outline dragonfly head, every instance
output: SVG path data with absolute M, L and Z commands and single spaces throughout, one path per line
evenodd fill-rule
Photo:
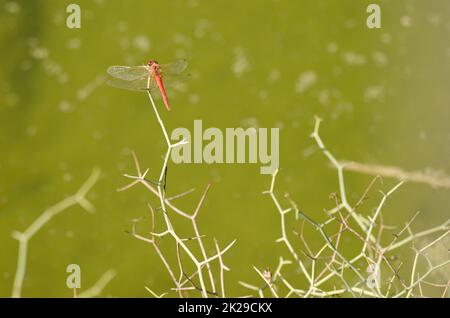
M 150 66 L 150 67 L 158 64 L 156 60 L 151 60 L 148 62 L 148 66 Z

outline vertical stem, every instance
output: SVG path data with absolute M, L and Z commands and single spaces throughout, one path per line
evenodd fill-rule
M 153 98 L 149 90 L 147 90 L 148 95 L 159 124 L 160 124 L 162 130 L 168 146 L 170 149 L 172 146 L 169 138 L 164 124 L 160 116 L 156 106 L 154 102 Z
M 12 298 L 20 298 L 21 296 L 22 287 L 24 278 L 26 271 L 27 252 L 28 246 L 28 239 L 24 237 L 22 237 L 19 241 L 19 243 L 17 269 L 14 281 L 12 294 Z
M 171 235 L 175 240 L 183 249 L 189 256 L 196 265 L 200 282 L 202 295 L 206 299 L 208 296 L 204 280 L 202 271 L 202 267 L 194 255 L 184 243 L 178 236 L 175 232 L 168 216 L 166 212 L 165 195 L 162 183 L 168 162 L 173 146 L 170 141 L 169 137 L 164 124 L 157 109 L 156 105 L 149 89 L 147 93 L 152 105 L 153 109 L 165 138 L 168 148 L 166 153 L 161 171 L 159 180 L 158 189 L 158 195 L 160 203 L 168 230 Z

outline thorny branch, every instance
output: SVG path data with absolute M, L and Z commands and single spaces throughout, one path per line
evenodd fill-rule
M 20 298 L 22 295 L 22 287 L 26 272 L 28 249 L 28 243 L 38 232 L 44 226 L 53 218 L 62 212 L 78 204 L 85 210 L 90 213 L 93 213 L 95 209 L 93 205 L 85 197 L 98 180 L 100 176 L 100 170 L 94 169 L 90 176 L 79 189 L 76 193 L 64 199 L 58 203 L 48 208 L 23 232 L 16 231 L 12 233 L 13 238 L 17 239 L 19 243 L 18 255 L 16 272 L 13 285 L 12 294 L 12 298 Z M 106 272 L 94 286 L 80 294 L 80 297 L 94 297 L 101 293 L 105 286 L 114 278 L 115 274 L 116 273 L 112 270 Z
M 275 189 L 275 183 L 278 170 L 273 173 L 269 190 L 263 192 L 269 195 L 277 210 L 280 218 L 280 237 L 276 241 L 284 244 L 293 260 L 281 258 L 275 271 L 254 269 L 263 281 L 262 287 L 240 281 L 239 284 L 262 297 L 266 296 L 265 292 L 269 291 L 271 297 L 348 297 L 424 297 L 424 286 L 443 289 L 443 296 L 448 292 L 449 284 L 431 282 L 428 280 L 435 271 L 448 265 L 449 260 L 434 265 L 425 252 L 441 242 L 448 236 L 450 220 L 433 228 L 419 232 L 412 231 L 411 225 L 416 215 L 409 221 L 401 231 L 393 235 L 394 239 L 387 245 L 385 233 L 396 229 L 383 223 L 382 212 L 390 196 L 394 194 L 403 183 L 403 180 L 386 192 L 381 192 L 381 199 L 374 209 L 372 215 L 362 215 L 360 211 L 376 181 L 382 178 L 378 175 L 371 181 L 361 197 L 353 206 L 348 199 L 344 171 L 346 165 L 336 159 L 332 153 L 326 148 L 319 133 L 321 119 L 316 117 L 312 138 L 337 171 L 339 194 L 331 196 L 336 202 L 335 208 L 324 212 L 328 218 L 320 223 L 299 208 L 297 203 L 286 193 L 284 197 L 289 207 L 283 208 L 284 203 L 278 199 Z M 158 198 L 160 206 L 156 210 L 161 210 L 165 228 L 157 234 L 155 230 L 155 211 L 150 205 L 152 227 L 149 238 L 136 233 L 136 221 L 134 221 L 131 234 L 136 238 L 151 244 L 156 251 L 174 284 L 173 290 L 181 297 L 186 297 L 188 292 L 199 291 L 202 297 L 215 296 L 226 297 L 224 272 L 230 269 L 224 264 L 223 255 L 236 242 L 233 241 L 221 250 L 218 243 L 214 239 L 215 255 L 208 256 L 204 241 L 197 225 L 197 217 L 211 186 L 207 185 L 194 211 L 189 213 L 174 205 L 174 200 L 193 193 L 193 189 L 166 198 L 165 180 L 167 176 L 168 159 L 172 149 L 187 142 L 185 140 L 172 144 L 149 91 L 148 93 L 150 101 L 167 143 L 168 148 L 165 155 L 158 182 L 153 182 L 147 179 L 148 169 L 142 172 L 136 153 L 132 153 L 138 175 L 124 175 L 133 180 L 118 191 L 126 190 L 140 183 Z M 392 252 L 422 238 L 439 233 L 439 237 L 420 249 L 414 249 L 415 256 L 409 282 L 400 275 L 403 263 L 395 262 Z M 167 236 L 174 240 L 176 249 L 178 276 L 156 241 Z M 189 220 L 195 235 L 190 238 L 180 238 L 171 221 L 176 216 Z M 290 280 L 293 274 L 285 274 L 287 268 L 295 264 L 307 284 L 299 288 Z M 320 246 L 317 250 L 304 235 L 304 226 L 310 226 L 318 233 Z M 295 213 L 295 222 L 302 222 L 300 231 L 288 231 L 289 212 Z M 343 238 L 352 240 L 352 244 L 360 246 L 359 252 L 351 254 L 344 246 Z M 182 251 L 196 268 L 189 274 L 187 268 L 182 262 Z M 422 258 L 426 260 L 427 268 L 425 273 L 419 274 L 419 260 Z M 212 268 L 212 262 L 218 260 L 219 276 L 215 277 Z M 306 250 L 298 247 L 291 234 L 297 235 Z M 186 243 L 192 240 L 197 240 L 199 254 L 192 247 Z M 149 288 L 145 287 L 154 297 L 163 297 L 168 293 L 158 294 Z M 388 278 L 381 279 L 381 275 Z
M 339 196 L 333 196 L 336 201 L 336 208 L 325 212 L 329 219 L 323 222 L 317 222 L 306 213 L 300 210 L 297 203 L 292 200 L 288 194 L 284 195 L 290 207 L 285 209 L 275 194 L 275 182 L 278 170 L 273 173 L 269 190 L 263 193 L 269 194 L 280 216 L 281 228 L 281 237 L 275 241 L 284 243 L 306 281 L 307 285 L 302 288 L 295 287 L 282 273 L 287 265 L 294 263 L 281 257 L 274 275 L 265 275 L 255 267 L 264 284 L 260 286 L 239 282 L 244 287 L 257 293 L 260 297 L 264 297 L 264 290 L 269 289 L 274 297 L 334 297 L 340 296 L 365 297 L 424 297 L 423 285 L 443 289 L 443 297 L 449 288 L 448 278 L 446 283 L 433 283 L 426 280 L 436 271 L 450 264 L 449 259 L 435 265 L 425 252 L 449 236 L 450 230 L 450 220 L 433 228 L 416 233 L 411 229 L 411 225 L 417 214 L 409 221 L 401 231 L 394 235 L 394 239 L 386 246 L 385 231 L 396 229 L 384 224 L 382 213 L 388 199 L 403 184 L 403 180 L 385 193 L 381 191 L 381 198 L 372 215 L 363 217 L 358 211 L 376 182 L 381 176 L 376 176 L 368 186 L 360 200 L 353 207 L 348 200 L 344 172 L 345 165 L 337 160 L 325 146 L 319 134 L 321 118 L 316 117 L 312 138 L 337 171 L 339 188 Z M 392 262 L 392 251 L 396 250 L 420 239 L 440 232 L 439 236 L 421 249 L 413 248 L 415 255 L 408 284 L 400 275 L 401 263 L 396 266 Z M 291 211 L 295 212 L 295 222 L 301 220 L 301 231 L 293 231 L 306 248 L 305 253 L 300 247 L 296 248 L 288 236 L 286 215 Z M 316 253 L 305 238 L 304 229 L 305 223 L 316 230 L 322 240 L 322 245 Z M 351 255 L 342 248 L 342 236 L 351 234 L 352 245 L 359 245 L 360 249 L 358 255 Z M 426 259 L 426 272 L 419 275 L 419 258 Z M 337 232 L 329 235 L 324 228 L 332 227 L 337 224 Z M 364 272 L 361 267 L 365 263 L 369 272 Z M 349 218 L 356 222 L 356 227 L 349 222 Z M 300 257 L 296 250 L 301 250 L 304 256 Z M 381 274 L 390 278 L 381 280 Z M 378 227 L 378 233 L 374 232 Z M 282 296 L 281 291 L 286 293 Z
M 133 151 L 134 162 L 136 167 L 137 175 L 133 176 L 127 174 L 124 176 L 134 180 L 117 191 L 124 191 L 138 184 L 142 184 L 146 188 L 154 195 L 158 198 L 160 207 L 164 220 L 165 230 L 159 233 L 155 233 L 153 228 L 150 238 L 145 237 L 137 234 L 133 224 L 132 235 L 137 238 L 151 244 L 156 251 L 162 261 L 170 276 L 180 297 L 183 297 L 183 291 L 194 290 L 200 291 L 201 295 L 206 298 L 210 295 L 217 296 L 216 280 L 211 267 L 211 263 L 216 260 L 219 260 L 220 272 L 219 278 L 222 295 L 225 295 L 223 275 L 223 271 L 228 269 L 223 263 L 222 255 L 236 242 L 233 241 L 221 251 L 216 244 L 217 253 L 211 256 L 207 255 L 203 237 L 200 233 L 197 223 L 197 218 L 205 200 L 211 185 L 208 184 L 198 203 L 197 207 L 192 214 L 184 211 L 176 206 L 172 201 L 193 192 L 193 189 L 177 195 L 166 197 L 166 178 L 168 166 L 168 162 L 172 150 L 177 147 L 187 143 L 186 139 L 172 144 L 163 121 L 159 113 L 149 89 L 147 93 L 157 120 L 162 131 L 167 144 L 167 150 L 163 162 L 158 182 L 150 182 L 146 177 L 149 170 L 142 171 L 137 157 Z M 172 218 L 177 215 L 189 220 L 195 234 L 194 238 L 197 240 L 201 255 L 197 255 L 192 247 L 187 245 L 187 240 L 180 237 L 172 224 Z M 156 242 L 156 239 L 161 238 L 167 235 L 172 237 L 175 242 L 178 256 L 178 265 L 180 272 L 180 278 L 177 279 L 172 268 Z M 187 255 L 196 268 L 194 274 L 190 275 L 186 274 L 181 264 L 180 249 Z M 199 281 L 199 286 L 191 280 L 193 276 L 197 276 Z M 206 284 L 204 270 L 206 270 L 210 291 Z M 154 226 L 154 211 L 151 209 L 153 223 L 152 227 Z M 157 296 L 157 294 L 147 287 L 148 291 Z

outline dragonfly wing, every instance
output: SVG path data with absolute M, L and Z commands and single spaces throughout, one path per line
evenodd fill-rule
M 144 77 L 148 77 L 149 73 L 148 67 L 144 66 L 112 66 L 107 69 L 107 73 L 112 76 L 112 77 L 129 81 L 140 79 Z
M 154 80 L 150 80 L 149 84 L 147 78 L 143 78 L 134 80 L 126 80 L 119 78 L 112 78 L 107 81 L 107 84 L 113 87 L 130 90 L 137 91 L 143 91 L 148 90 L 146 89 L 152 90 L 156 88 L 156 84 Z
M 172 76 L 177 75 L 181 73 L 186 69 L 188 64 L 186 60 L 180 60 L 178 61 L 173 63 L 161 65 L 161 68 L 163 76 Z

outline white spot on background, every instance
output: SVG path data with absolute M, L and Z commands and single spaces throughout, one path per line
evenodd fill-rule
M 77 91 L 77 99 L 82 101 L 89 97 L 96 89 L 102 85 L 105 80 L 105 76 L 102 74 L 96 77 L 91 81 L 83 87 Z
M 66 100 L 63 100 L 59 102 L 58 107 L 60 111 L 65 113 L 70 112 L 72 112 L 74 109 L 71 103 L 70 102 Z
M 247 117 L 249 118 L 245 118 L 240 121 L 240 125 L 244 128 L 250 128 L 250 127 L 258 129 L 260 126 L 258 119 L 255 117 Z
M 336 77 L 341 75 L 342 73 L 342 71 L 341 67 L 337 66 L 334 66 L 332 69 L 332 75 Z
M 408 28 L 412 26 L 412 18 L 409 16 L 405 16 L 407 15 L 400 17 L 400 22 L 402 26 Z
M 48 75 L 56 77 L 57 81 L 60 83 L 65 83 L 68 79 L 68 75 L 64 71 L 60 64 L 50 59 L 48 49 L 39 45 L 39 41 L 35 38 L 31 38 L 27 40 L 29 47 L 29 53 L 32 58 L 42 61 L 42 65 L 45 71 Z
M 391 37 L 389 33 L 384 33 L 381 37 L 381 42 L 385 44 L 389 44 L 391 41 Z
M 344 24 L 346 28 L 351 29 L 356 27 L 357 23 L 355 20 L 351 19 L 350 19 L 346 21 L 345 20 Z
M 133 42 L 134 47 L 143 52 L 147 52 L 149 51 L 151 47 L 151 43 L 149 39 L 149 38 L 144 35 L 136 35 L 138 36 L 134 37 Z
M 63 171 L 67 169 L 68 167 L 67 163 L 65 162 L 61 162 L 58 164 L 58 168 Z
M 277 69 L 272 69 L 268 77 L 268 82 L 272 84 L 279 80 L 281 74 L 279 70 Z
M 343 102 L 339 102 L 333 110 L 331 114 L 332 119 L 335 120 L 344 112 L 349 113 L 353 111 L 353 104 L 349 102 L 341 101 Z
M 188 2 L 188 6 L 192 8 L 200 6 L 199 5 L 199 0 L 189 0 Z
M 351 51 L 343 53 L 343 57 L 344 61 L 349 65 L 362 65 L 366 63 L 366 57 L 363 55 L 359 53 Z
M 274 128 L 279 128 L 281 131 L 285 126 L 284 122 L 280 121 L 276 121 L 274 125 L 276 127 Z
M 129 148 L 127 147 L 125 147 L 121 149 L 121 152 L 123 156 L 130 156 L 132 152 L 133 151 Z
M 191 38 L 183 34 L 179 33 L 178 33 L 173 36 L 173 40 L 176 45 L 185 46 L 183 47 L 188 47 L 192 46 L 192 42 Z
M 312 146 L 308 146 L 310 147 L 306 147 L 302 152 L 302 156 L 305 157 L 309 157 L 316 151 L 316 147 Z
M 19 12 L 21 8 L 19 4 L 15 2 L 11 1 L 5 4 L 5 8 L 6 12 L 7 12 L 11 14 L 15 14 Z
M 189 103 L 194 105 L 199 103 L 200 99 L 198 95 L 196 94 L 190 94 L 188 98 Z
M 30 51 L 30 54 L 33 58 L 38 59 L 46 59 L 48 56 L 48 51 L 46 48 L 40 47 L 32 47 Z
M 36 135 L 37 131 L 37 127 L 35 126 L 30 126 L 26 128 L 26 134 L 30 137 L 32 137 Z
M 63 178 L 64 182 L 68 183 L 68 182 L 72 181 L 73 177 L 72 174 L 68 173 L 65 173 L 63 176 Z
M 194 32 L 195 37 L 199 38 L 203 38 L 211 28 L 212 24 L 209 20 L 204 19 L 202 20 L 197 21 Z
M 337 52 L 339 48 L 337 44 L 334 42 L 332 42 L 328 44 L 326 48 L 327 52 L 333 54 Z
M 126 32 L 128 29 L 128 25 L 127 23 L 123 21 L 119 21 L 116 26 L 118 31 L 121 32 Z
M 435 14 L 431 14 L 427 16 L 427 20 L 432 26 L 436 27 L 440 25 L 442 21 L 442 19 L 439 15 Z
M 245 54 L 243 50 L 240 48 L 236 48 L 234 51 L 234 60 L 232 66 L 232 72 L 236 75 L 234 76 L 239 77 L 250 70 L 250 65 L 248 59 Z
M 317 97 L 320 103 L 325 106 L 328 105 L 333 104 L 341 100 L 342 96 L 341 92 L 337 89 L 336 88 L 332 88 L 330 89 L 322 89 L 317 95 Z
M 330 99 L 330 95 L 329 91 L 325 89 L 326 90 L 322 90 L 318 93 L 318 97 L 319 101 L 322 105 L 326 105 L 328 104 Z
M 93 139 L 97 141 L 101 140 L 103 138 L 103 134 L 99 131 L 94 131 L 92 135 Z
M 386 54 L 382 52 L 377 51 L 372 54 L 372 58 L 377 66 L 378 66 L 382 67 L 387 65 L 388 64 L 388 60 Z
M 81 47 L 81 39 L 77 38 L 72 38 L 67 41 L 67 48 L 72 49 L 77 49 Z
M 368 87 L 367 87 L 364 93 L 364 98 L 365 102 L 371 102 L 376 101 L 380 102 L 384 101 L 385 94 L 385 90 L 384 87 L 380 86 L 370 86 Z
M 424 141 L 427 140 L 428 136 L 427 132 L 426 131 L 422 129 L 421 131 L 420 129 L 419 136 L 420 140 Z
M 63 13 L 62 11 L 60 11 L 53 13 L 53 16 L 52 16 L 54 24 L 59 25 L 63 24 L 65 21 L 66 17 Z
M 172 87 L 173 91 L 183 92 L 187 92 L 188 88 L 187 84 L 185 82 L 177 80 L 173 80 L 171 84 L 171 89 Z
M 313 71 L 306 71 L 299 76 L 295 85 L 295 91 L 298 93 L 302 93 L 311 87 L 315 84 L 317 80 L 317 76 L 315 72 Z
M 268 92 L 265 90 L 261 90 L 260 92 L 259 90 L 258 97 L 261 99 L 259 100 L 266 101 L 268 98 Z
M 69 76 L 65 73 L 60 65 L 52 60 L 48 59 L 43 60 L 43 65 L 45 72 L 51 76 L 55 76 L 57 79 L 59 83 L 63 83 L 67 82 Z
M 118 162 L 116 165 L 117 170 L 120 172 L 124 171 L 124 170 L 126 166 L 126 164 L 122 162 Z

